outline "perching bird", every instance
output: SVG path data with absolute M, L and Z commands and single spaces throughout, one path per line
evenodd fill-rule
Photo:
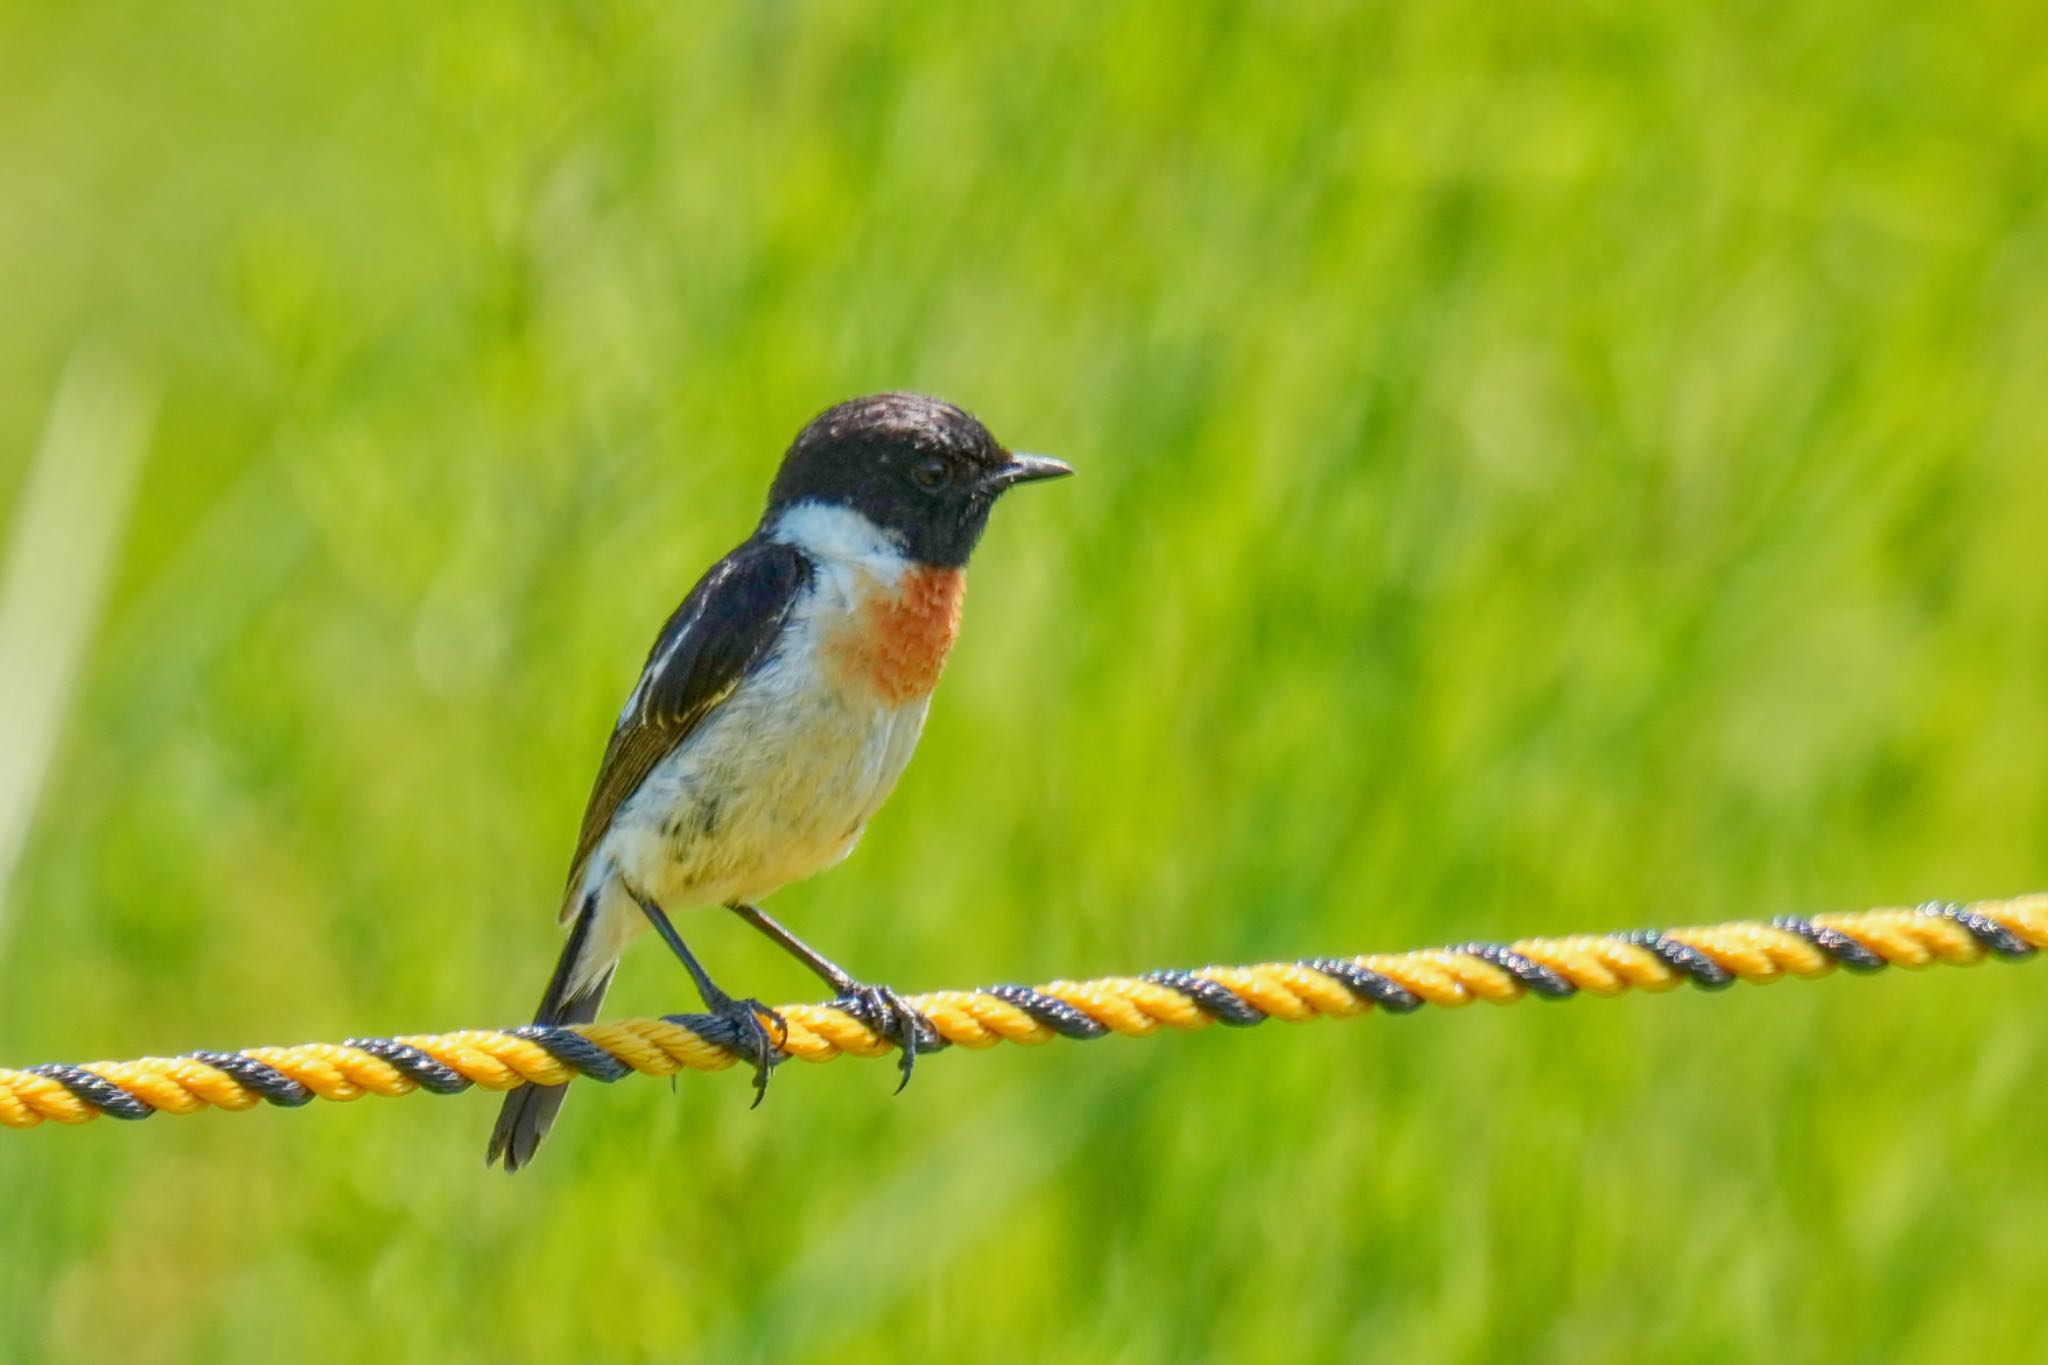
M 652 923 L 689 971 L 705 1003 L 755 1060 L 757 1103 L 774 1053 L 770 1010 L 719 990 L 677 933 L 666 910 L 723 905 L 799 958 L 901 1050 L 906 1083 L 926 1024 L 889 987 L 862 984 L 760 911 L 752 902 L 845 859 L 888 796 L 913 752 L 960 620 L 965 566 L 1001 493 L 1016 484 L 1071 474 L 1059 460 L 1008 452 L 977 419 L 956 406 L 928 397 L 894 392 L 840 403 L 808 423 L 783 458 L 758 529 L 703 576 L 662 629 L 611 736 L 588 804 L 559 915 L 569 934 L 535 1019 L 545 1026 L 593 1020 L 624 949 Z M 523 1086 L 507 1095 L 486 1158 L 513 1170 L 530 1161 L 565 1098 L 566 1087 Z

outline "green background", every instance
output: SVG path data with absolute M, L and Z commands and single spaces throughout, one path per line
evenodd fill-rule
M 916 763 L 854 859 L 770 905 L 855 970 L 913 989 L 2012 893 L 2048 885 L 2048 66 L 2048 11 L 2016 3 L 1441 6 L 228 3 L 0 6 L 0 507 L 15 507 L 66 372 L 111 352 L 155 405 L 147 458 L 0 933 L 0 1061 L 21 1064 L 520 1021 L 552 963 L 554 898 L 603 737 L 657 624 L 705 564 L 749 531 L 778 451 L 817 408 L 878 387 L 936 391 L 1082 474 L 1006 503 L 976 561 L 965 631 Z M 897 1099 L 886 1063 L 787 1068 L 758 1112 L 738 1075 L 584 1088 L 534 1170 L 509 1180 L 480 1161 L 496 1098 L 480 1094 L 0 1134 L 0 1359 L 1254 1360 L 2016 1359 L 2048 1357 L 2043 967 L 1990 967 L 937 1057 Z M 767 999 L 809 999 L 815 983 L 736 923 L 685 917 L 716 975 Z M 624 967 L 611 1013 L 689 1006 L 675 964 L 644 947 Z

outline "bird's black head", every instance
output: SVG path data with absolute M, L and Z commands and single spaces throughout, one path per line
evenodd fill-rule
M 1065 475 L 1072 471 L 1058 460 L 1009 453 L 975 417 L 955 405 L 917 394 L 887 393 L 844 402 L 817 416 L 800 432 L 784 458 L 769 495 L 767 522 L 797 504 L 812 502 L 849 508 L 900 540 L 905 554 L 916 562 L 937 567 L 963 567 L 981 535 L 994 502 L 1008 488 L 1022 482 Z

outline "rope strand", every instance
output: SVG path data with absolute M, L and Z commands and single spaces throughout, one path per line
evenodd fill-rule
M 1158 1033 L 1162 1028 L 1249 1027 L 1273 1017 L 1289 1021 L 1489 1002 L 1665 990 L 1687 981 L 1703 989 L 1825 974 L 1838 966 L 1864 974 L 1884 967 L 2026 959 L 2048 946 L 2048 893 L 2009 900 L 1736 922 L 1705 927 L 1469 944 L 1397 954 L 1229 966 L 908 996 L 932 1028 L 918 1050 Z M 579 1077 L 609 1082 L 633 1073 L 657 1076 L 728 1068 L 739 1060 L 731 1025 L 707 1015 L 674 1015 L 571 1026 L 473 1030 L 75 1065 L 54 1063 L 0 1072 L 0 1125 L 12 1129 L 218 1108 L 242 1111 L 263 1102 L 290 1108 L 323 1100 L 564 1084 Z M 780 1007 L 789 1029 L 778 1056 L 822 1063 L 843 1055 L 875 1058 L 893 1050 L 852 1001 Z

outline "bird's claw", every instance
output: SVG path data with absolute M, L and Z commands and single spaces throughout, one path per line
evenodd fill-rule
M 841 993 L 837 1003 L 863 1022 L 879 1036 L 900 1050 L 899 1070 L 901 1078 L 895 1092 L 899 1094 L 910 1081 L 918 1052 L 936 1050 L 944 1045 L 944 1041 L 928 1018 L 912 1008 L 897 991 L 885 985 L 855 985 Z
M 707 1003 L 711 1014 L 732 1032 L 727 1044 L 740 1058 L 753 1063 L 755 1098 L 751 1107 L 758 1107 L 764 1098 L 772 1068 L 783 1059 L 783 1048 L 788 1038 L 788 1023 L 781 1014 L 756 999 L 726 997 Z

